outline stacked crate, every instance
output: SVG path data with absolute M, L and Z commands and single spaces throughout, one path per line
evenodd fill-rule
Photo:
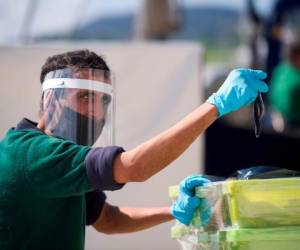
M 232 250 L 284 250 L 300 250 L 300 178 L 282 178 L 280 179 L 240 180 L 230 180 L 222 182 L 216 182 L 196 189 L 196 194 L 202 201 L 196 217 L 191 225 L 187 227 L 177 223 L 172 229 L 172 236 L 180 241 L 183 249 Z M 173 191 L 173 198 L 175 198 L 176 189 L 171 190 L 171 194 Z M 205 221 L 206 216 L 209 215 L 209 220 Z

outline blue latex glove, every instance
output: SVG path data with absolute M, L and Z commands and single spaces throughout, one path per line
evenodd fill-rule
M 193 218 L 193 217 L 195 209 L 200 206 L 200 199 L 196 196 L 195 195 L 195 187 L 200 186 L 202 186 L 210 182 L 209 180 L 200 175 L 194 175 L 186 178 L 180 183 L 179 190 L 179 196 L 175 203 L 172 205 L 171 210 L 171 214 L 178 220 L 182 223 L 188 226 Z
M 253 102 L 256 98 L 259 92 L 263 92 L 263 93 L 268 91 L 268 86 L 262 80 L 266 78 L 267 74 L 263 71 L 259 70 L 245 69 L 236 69 L 231 71 L 227 78 L 223 84 L 217 92 L 213 94 L 208 98 L 207 102 L 212 104 L 216 106 L 218 110 L 220 117 L 226 114 L 239 109 L 244 106 L 248 105 Z

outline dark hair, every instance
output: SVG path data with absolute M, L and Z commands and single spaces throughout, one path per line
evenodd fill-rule
M 86 49 L 82 49 L 84 50 L 77 50 L 55 55 L 48 57 L 44 65 L 42 66 L 40 78 L 40 82 L 43 83 L 46 74 L 50 72 L 58 69 L 62 69 L 70 67 L 83 68 L 88 68 L 106 70 L 109 72 L 110 70 L 104 59 L 100 56 L 93 52 Z
M 86 68 L 106 70 L 108 74 L 106 77 L 109 78 L 109 74 L 110 70 L 107 64 L 103 58 L 95 53 L 86 49 L 71 51 L 55 55 L 48 57 L 45 63 L 42 67 L 40 77 L 40 82 L 43 83 L 45 77 L 49 72 L 60 69 L 69 68 L 69 67 L 74 68 Z M 43 100 L 44 92 L 41 97 L 40 104 L 40 109 L 39 114 L 41 115 L 43 111 Z

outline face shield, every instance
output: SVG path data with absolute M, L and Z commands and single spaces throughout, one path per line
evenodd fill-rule
M 49 134 L 69 140 L 81 145 L 87 145 L 106 146 L 113 145 L 114 139 L 114 88 L 112 78 L 109 71 L 97 69 L 81 68 L 66 68 L 49 72 L 45 77 L 43 84 L 43 112 L 42 112 L 45 129 Z

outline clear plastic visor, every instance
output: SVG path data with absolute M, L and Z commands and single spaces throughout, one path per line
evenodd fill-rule
M 52 71 L 47 74 L 43 83 L 43 111 L 42 113 L 46 131 L 55 136 L 70 140 L 78 144 L 83 145 L 108 146 L 114 144 L 114 84 L 110 72 L 104 70 L 94 69 L 87 69 L 83 68 L 79 69 L 68 68 Z

